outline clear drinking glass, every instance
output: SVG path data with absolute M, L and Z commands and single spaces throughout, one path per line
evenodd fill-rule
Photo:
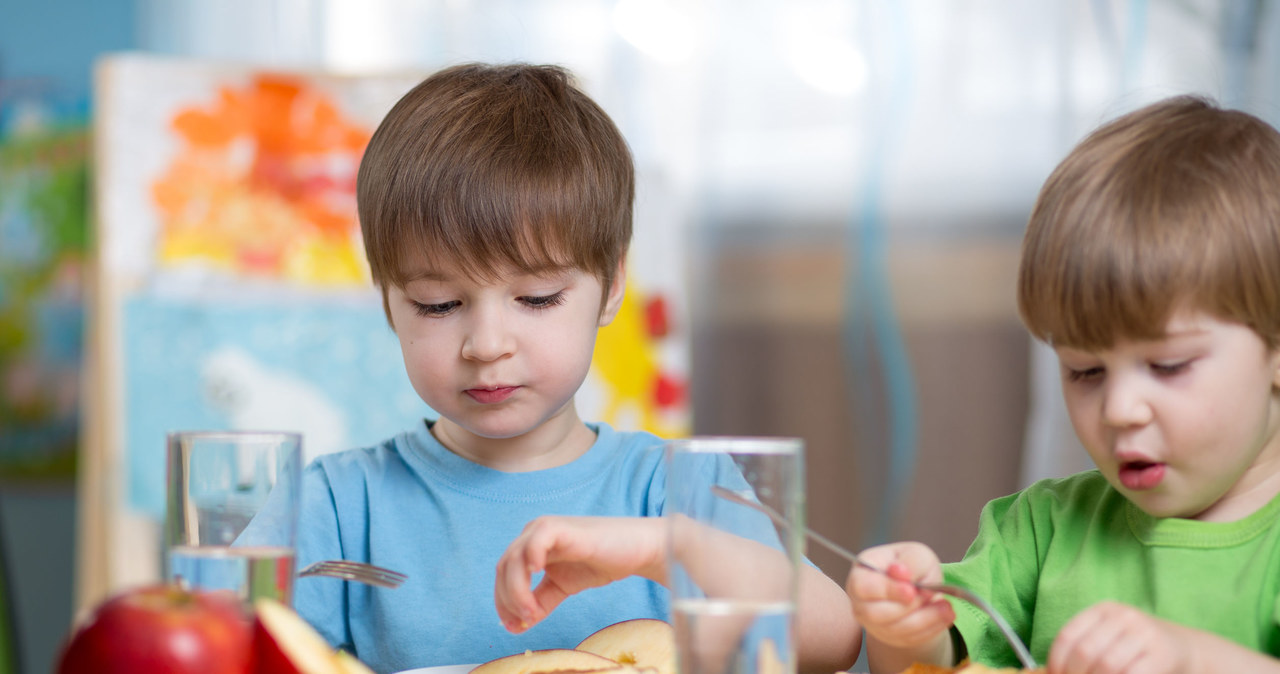
M 667 443 L 666 513 L 668 524 L 673 623 L 675 630 L 679 674 L 793 674 L 796 670 L 794 620 L 800 566 L 803 562 L 804 500 L 803 440 L 793 438 L 741 437 L 693 437 Z M 791 524 L 781 528 L 759 511 L 714 494 L 713 485 L 771 507 Z
M 302 451 L 300 433 L 284 432 L 232 431 L 181 431 L 167 435 L 167 497 L 165 527 L 165 579 L 199 589 L 233 591 L 248 604 L 261 597 L 270 597 L 292 606 L 296 533 L 300 501 Z

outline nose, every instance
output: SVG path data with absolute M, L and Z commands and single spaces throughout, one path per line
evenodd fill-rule
M 461 354 L 464 359 L 486 362 L 497 360 L 513 352 L 515 345 L 515 341 L 507 325 L 502 311 L 497 309 L 481 309 L 472 313 L 463 342 Z
M 1109 425 L 1120 428 L 1145 425 L 1153 419 L 1153 411 L 1144 393 L 1141 382 L 1132 377 L 1116 376 L 1109 379 L 1104 392 L 1103 409 L 1103 419 Z

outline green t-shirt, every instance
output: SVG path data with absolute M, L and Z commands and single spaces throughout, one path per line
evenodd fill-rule
M 978 535 L 961 562 L 943 565 L 946 580 L 973 589 L 1003 613 L 1040 663 L 1045 661 L 1056 634 L 1076 613 L 1104 599 L 1131 605 L 1166 620 L 1211 632 L 1261 652 L 1280 657 L 1280 496 L 1243 520 L 1217 524 L 1177 518 L 1156 519 L 1146 514 L 1109 485 L 1098 471 L 1088 471 L 1065 478 L 1039 481 L 1021 492 L 991 501 L 982 511 Z M 1017 659 L 992 622 L 973 606 L 954 599 L 958 628 L 973 660 L 992 666 L 1017 667 Z

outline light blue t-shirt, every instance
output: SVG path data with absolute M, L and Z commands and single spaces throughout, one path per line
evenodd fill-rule
M 587 453 L 569 464 L 539 471 L 510 473 L 484 467 L 450 452 L 434 439 L 425 423 L 377 446 L 318 457 L 304 472 L 301 516 L 297 541 L 298 569 L 322 559 L 345 559 L 368 562 L 406 573 L 409 579 L 398 589 L 385 589 L 330 578 L 308 577 L 295 581 L 295 608 L 334 646 L 348 649 L 377 672 L 384 673 L 429 666 L 479 663 L 524 650 L 573 647 L 599 628 L 628 618 L 669 618 L 669 595 L 661 585 L 636 576 L 568 597 L 550 616 L 521 635 L 509 633 L 501 624 L 494 606 L 494 571 L 498 559 L 527 523 L 539 515 L 659 516 L 663 513 L 665 480 L 662 439 L 649 433 L 615 431 L 605 423 L 589 424 L 598 437 Z

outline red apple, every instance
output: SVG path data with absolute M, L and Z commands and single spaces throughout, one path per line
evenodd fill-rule
M 56 674 L 246 674 L 250 669 L 252 637 L 251 621 L 236 597 L 227 593 L 187 590 L 175 585 L 151 585 L 121 592 L 98 605 L 87 619 L 73 631 L 59 657 Z

